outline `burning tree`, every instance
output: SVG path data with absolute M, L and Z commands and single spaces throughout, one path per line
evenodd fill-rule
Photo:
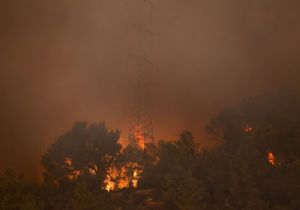
M 120 135 L 119 130 L 108 130 L 104 123 L 94 124 L 88 126 L 86 122 L 79 122 L 74 124 L 73 128 L 68 132 L 57 139 L 42 158 L 42 164 L 45 170 L 44 175 L 45 185 L 47 188 L 45 197 L 56 198 L 54 205 L 56 209 L 71 209 L 75 208 L 84 209 L 88 208 L 87 206 L 103 205 L 111 201 L 111 197 L 106 194 L 111 193 L 116 195 L 120 192 L 137 188 L 143 171 L 143 166 L 148 163 L 153 163 L 153 152 L 150 152 L 153 145 L 147 145 L 148 149 L 142 148 L 135 144 L 129 145 L 123 148 L 118 142 Z M 106 199 L 110 200 L 106 202 L 101 202 L 101 199 Z M 96 199 L 101 197 L 100 201 Z M 49 203 L 53 203 L 52 199 Z M 86 206 L 81 208 L 80 206 Z
M 43 158 L 43 164 L 45 168 L 45 186 L 50 185 L 55 188 L 54 195 L 43 196 L 52 198 L 48 205 L 55 203 L 53 209 L 121 209 L 160 209 L 164 210 L 211 209 L 299 209 L 300 203 L 300 175 L 300 131 L 300 104 L 286 97 L 273 97 L 248 100 L 239 106 L 221 113 L 208 124 L 208 132 L 220 141 L 214 148 L 200 150 L 191 133 L 185 130 L 177 141 L 160 141 L 155 144 L 143 142 L 142 146 L 137 141 L 122 148 L 118 142 L 119 136 L 119 131 L 109 131 L 104 124 L 97 124 L 89 126 L 84 123 L 76 123 L 72 130 L 61 137 L 54 143 Z M 135 132 L 136 139 L 144 139 L 143 133 Z M 47 188 L 46 192 L 52 191 Z
M 68 132 L 59 138 L 49 149 L 42 159 L 42 164 L 45 169 L 44 176 L 45 182 L 57 186 L 71 186 L 75 183 L 82 182 L 82 181 L 86 182 L 89 189 L 94 190 L 105 188 L 104 183 L 108 169 L 117 163 L 117 157 L 121 150 L 121 146 L 118 142 L 121 133 L 117 130 L 108 130 L 104 123 L 94 124 L 88 126 L 86 122 L 79 122 L 74 124 L 73 128 Z

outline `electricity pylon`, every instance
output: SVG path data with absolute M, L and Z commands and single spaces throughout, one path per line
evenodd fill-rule
M 134 144 L 143 150 L 148 143 L 152 143 L 154 139 L 153 130 L 152 113 L 153 99 L 152 95 L 153 83 L 153 65 L 151 59 L 148 57 L 151 53 L 153 36 L 152 29 L 152 18 L 153 4 L 151 0 L 136 0 L 137 8 L 137 16 L 135 22 L 130 24 L 131 28 L 136 34 L 136 46 L 137 44 L 136 51 L 133 56 L 133 63 L 132 67 L 136 73 L 136 78 L 134 102 L 134 106 L 132 114 L 132 119 L 130 124 L 129 135 L 129 139 L 132 144 Z

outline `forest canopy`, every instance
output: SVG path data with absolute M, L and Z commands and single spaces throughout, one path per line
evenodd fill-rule
M 1 209 L 14 210 L 33 210 L 37 209 L 46 210 L 106 210 L 113 209 L 132 210 L 137 209 L 154 210 L 215 210 L 224 209 L 271 210 L 300 209 L 300 96 L 284 92 L 262 97 L 250 98 L 244 101 L 240 105 L 223 111 L 207 123 L 206 129 L 215 145 L 211 148 L 203 148 L 193 136 L 190 131 L 183 131 L 177 141 L 170 141 L 162 140 L 158 142 L 146 144 L 143 150 L 133 143 L 126 145 L 120 144 L 120 130 L 109 130 L 105 123 L 88 124 L 87 122 L 76 122 L 70 130 L 58 138 L 48 149 L 42 158 L 41 162 L 44 169 L 44 181 L 38 184 L 27 181 L 23 176 L 10 171 L 2 172 L 0 176 L 0 203 Z

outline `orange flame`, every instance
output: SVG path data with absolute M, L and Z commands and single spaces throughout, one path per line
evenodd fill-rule
M 272 152 L 268 152 L 267 157 L 269 163 L 273 166 L 275 166 L 276 162 L 276 160 L 275 156 Z
M 254 129 L 250 126 L 247 124 L 244 129 L 245 134 L 246 133 L 250 133 L 253 132 Z
M 138 184 L 138 181 L 142 172 L 141 167 L 136 163 L 132 162 L 118 168 L 113 166 L 108 168 L 106 172 L 106 177 L 104 181 L 104 189 L 109 192 L 115 190 L 119 190 L 130 187 L 137 188 Z M 81 171 L 74 168 L 72 159 L 68 157 L 64 159 L 64 163 L 65 163 L 67 168 L 70 169 L 70 173 L 65 176 L 70 180 L 74 180 L 78 178 L 81 174 Z M 97 166 L 93 163 L 89 163 L 88 172 L 91 175 L 96 175 L 98 170 Z M 132 171 L 133 169 L 133 173 L 132 175 L 128 175 L 129 171 Z
M 77 178 L 81 175 L 81 171 L 79 170 L 75 170 L 73 164 L 72 159 L 68 157 L 64 159 L 66 160 L 64 161 L 67 166 L 67 168 L 71 170 L 71 173 L 67 175 L 66 175 L 69 180 L 73 180 Z
M 105 186 L 105 190 L 109 192 L 110 191 L 115 190 L 116 185 L 114 181 L 116 179 L 118 171 L 114 168 L 110 167 L 109 169 L 108 167 L 106 178 L 104 181 Z
M 134 130 L 134 139 L 136 140 L 138 147 L 142 150 L 146 149 L 145 148 L 145 134 L 144 136 L 143 130 L 141 126 L 136 126 Z
M 130 163 L 125 166 L 123 166 L 119 169 L 115 167 L 112 167 L 108 168 L 106 178 L 104 181 L 104 189 L 109 192 L 112 191 L 117 190 L 121 190 L 125 188 L 129 188 L 131 186 L 136 189 L 138 185 L 138 181 L 140 177 L 142 170 L 136 169 L 134 170 L 132 175 L 128 175 L 129 172 L 131 168 L 134 168 L 139 166 L 135 163 Z
M 134 188 L 137 188 L 138 184 L 138 178 L 139 180 L 138 171 L 139 170 L 135 170 L 133 176 L 132 184 Z
M 72 166 L 72 159 L 68 157 L 67 157 L 64 162 L 65 162 L 66 165 L 70 167 Z
M 71 180 L 77 179 L 80 175 L 81 174 L 80 170 L 76 170 L 72 171 L 72 174 L 67 175 L 68 179 Z

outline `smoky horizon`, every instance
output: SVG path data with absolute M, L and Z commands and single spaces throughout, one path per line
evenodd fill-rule
M 143 49 L 143 53 L 151 62 L 151 66 L 143 64 L 143 69 L 150 68 L 151 87 L 145 100 L 151 99 L 152 120 L 155 140 L 177 140 L 182 130 L 190 130 L 201 146 L 212 145 L 206 134 L 205 127 L 211 119 L 226 108 L 237 106 L 247 98 L 264 96 L 283 89 L 295 93 L 299 93 L 300 87 L 300 51 L 299 1 L 259 0 L 248 1 L 232 0 L 225 1 L 215 0 L 172 0 L 152 1 L 151 18 L 151 28 L 148 19 L 146 24 L 150 29 L 151 35 L 137 35 L 136 28 L 131 25 L 138 22 L 137 1 L 122 0 L 81 1 L 59 0 L 31 0 L 23 1 L 11 0 L 2 2 L 0 16 L 1 29 L 0 38 L 0 91 L 1 95 L 0 112 L 1 129 L 0 136 L 0 170 L 10 168 L 24 173 L 34 181 L 42 176 L 41 158 L 52 143 L 69 130 L 76 121 L 86 121 L 90 123 L 105 121 L 109 129 L 121 129 L 121 140 L 127 142 L 136 97 L 137 79 L 135 58 L 139 48 Z M 149 10 L 140 10 L 145 21 Z M 142 36 L 144 41 L 139 41 Z

